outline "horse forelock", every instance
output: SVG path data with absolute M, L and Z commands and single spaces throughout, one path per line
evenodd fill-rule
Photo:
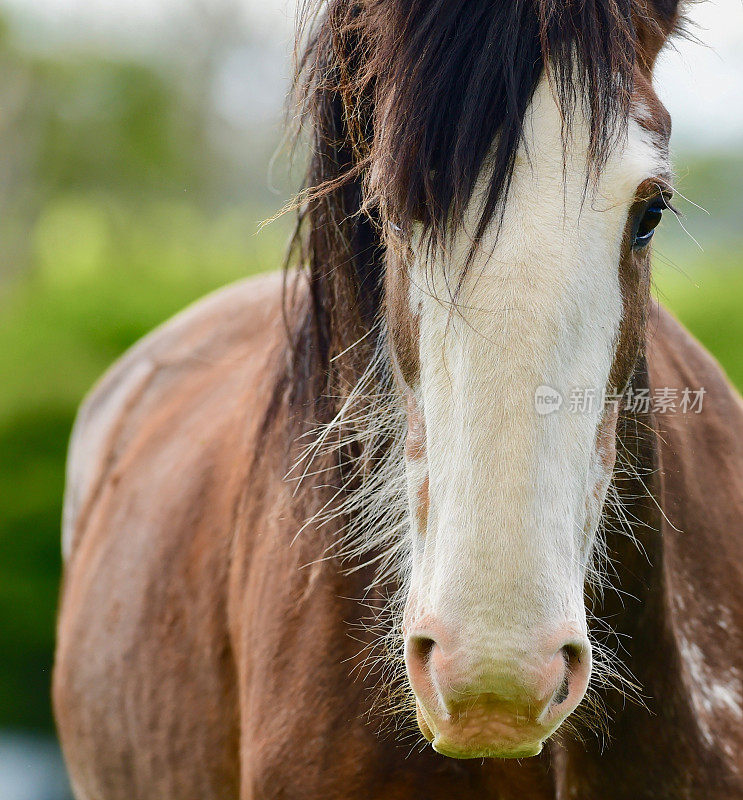
M 595 0 L 589 3 L 557 3 L 547 0 L 327 0 L 305 5 L 304 18 L 309 30 L 296 73 L 302 119 L 312 131 L 313 149 L 306 187 L 304 215 L 315 239 L 309 246 L 326 271 L 352 261 L 365 284 L 365 297 L 378 300 L 378 259 L 369 256 L 383 229 L 408 239 L 414 226 L 439 247 L 461 225 L 484 168 L 490 180 L 473 237 L 477 243 L 506 200 L 528 105 L 547 63 L 553 91 L 559 102 L 566 138 L 577 110 L 585 114 L 590 124 L 589 173 L 597 174 L 627 122 L 637 66 L 649 70 L 660 46 L 678 22 L 675 9 L 659 0 Z

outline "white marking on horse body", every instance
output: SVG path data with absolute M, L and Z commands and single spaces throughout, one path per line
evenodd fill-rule
M 743 720 L 743 703 L 741 699 L 741 684 L 739 679 L 732 678 L 726 683 L 712 681 L 708 689 L 709 698 L 709 702 L 712 708 L 722 711 L 725 710 L 729 713 L 737 720 Z
M 717 624 L 722 630 L 728 632 L 733 625 L 731 610 L 724 606 L 718 606 L 715 611 L 717 618 Z
M 743 720 L 743 684 L 739 670 L 734 667 L 729 670 L 726 676 L 721 676 L 710 668 L 699 645 L 684 636 L 680 636 L 680 652 L 687 671 L 687 685 L 696 713 L 696 717 L 705 742 L 711 747 L 716 747 L 719 743 L 713 733 L 711 726 L 712 721 L 725 716 L 737 725 Z
M 411 308 L 420 319 L 420 386 L 416 388 L 427 427 L 426 453 L 431 492 L 426 532 L 413 563 L 412 581 L 419 602 L 458 628 L 474 647 L 495 648 L 505 658 L 526 648 L 525 634 L 568 620 L 579 636 L 587 632 L 582 586 L 611 469 L 595 450 L 603 413 L 599 402 L 589 413 L 537 415 L 532 404 L 536 387 L 550 385 L 566 398 L 575 387 L 605 388 L 614 356 L 622 315 L 619 269 L 622 235 L 638 184 L 667 169 L 665 156 L 647 131 L 630 118 L 626 138 L 606 164 L 595 191 L 585 191 L 589 128 L 577 118 L 567 142 L 563 142 L 561 116 L 545 77 L 537 88 L 524 125 L 524 144 L 519 153 L 500 228 L 487 231 L 452 307 L 450 290 L 467 258 L 479 208 L 476 195 L 468 218 L 447 254 L 434 256 L 434 263 L 422 257 L 411 267 Z M 484 173 L 478 190 L 485 194 L 488 177 Z M 587 499 L 596 490 L 597 502 Z

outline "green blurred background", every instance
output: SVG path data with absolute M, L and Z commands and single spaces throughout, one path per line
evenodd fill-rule
M 52 736 L 49 687 L 60 563 L 59 530 L 66 444 L 77 405 L 94 381 L 119 354 L 154 326 L 211 289 L 251 273 L 279 267 L 289 224 L 281 221 L 256 236 L 257 224 L 284 204 L 291 181 L 281 154 L 271 175 L 268 166 L 280 140 L 282 96 L 288 69 L 287 24 L 243 14 L 235 3 L 186 3 L 169 12 L 166 42 L 143 43 L 129 30 L 130 45 L 113 48 L 111 36 L 78 37 L 73 30 L 55 30 L 55 19 L 15 6 L 0 14 L 0 530 L 0 751 L 4 741 L 1 731 Z M 697 143 L 688 135 L 676 157 L 680 192 L 709 213 L 678 197 L 683 223 L 703 249 L 669 216 L 656 239 L 655 292 L 721 360 L 735 384 L 743 388 L 743 150 L 739 133 L 718 141 Z

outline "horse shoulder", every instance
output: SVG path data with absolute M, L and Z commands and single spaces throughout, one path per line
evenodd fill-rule
M 237 796 L 238 725 L 235 675 L 226 619 L 226 594 L 234 511 L 244 485 L 245 459 L 275 374 L 274 361 L 284 348 L 280 274 L 237 283 L 202 300 L 141 341 L 107 373 L 83 404 L 72 436 L 64 523 L 67 557 L 59 616 L 53 687 L 55 714 L 71 778 L 79 797 L 127 798 L 148 796 L 209 798 Z
M 179 392 L 187 378 L 199 369 L 225 364 L 228 368 L 241 351 L 247 356 L 260 355 L 262 340 L 273 332 L 280 317 L 281 275 L 277 272 L 246 279 L 223 288 L 201 299 L 144 337 L 111 366 L 86 397 L 79 410 L 72 431 L 68 453 L 62 529 L 62 551 L 66 562 L 74 551 L 89 512 L 121 456 L 146 421 L 162 403 Z M 246 357 L 244 367 L 249 370 L 252 358 Z
M 743 584 L 743 402 L 714 358 L 669 314 L 658 307 L 655 317 L 657 323 L 647 350 L 652 390 L 675 390 L 680 398 L 683 389 L 704 390 L 702 408 L 655 415 L 660 454 L 660 502 L 663 514 L 663 539 L 665 590 L 672 628 L 682 661 L 686 690 L 692 701 L 704 744 L 729 763 L 729 772 L 720 773 L 719 781 L 729 780 L 739 790 L 741 728 L 743 714 L 743 609 L 740 601 Z
M 664 501 L 664 510 L 672 519 L 674 514 L 689 528 L 715 530 L 719 536 L 734 540 L 736 548 L 743 542 L 738 535 L 743 522 L 743 402 L 718 363 L 666 310 L 656 305 L 649 328 L 648 355 L 651 389 L 656 400 L 663 393 L 672 400 L 673 408 L 655 415 L 659 435 Z M 687 408 L 682 406 L 685 390 L 692 392 Z

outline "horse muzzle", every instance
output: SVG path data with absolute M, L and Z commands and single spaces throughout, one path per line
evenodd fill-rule
M 511 656 L 496 652 L 473 651 L 442 631 L 434 631 L 428 625 L 426 630 L 409 633 L 406 637 L 405 657 L 408 676 L 416 697 L 417 717 L 420 730 L 438 753 L 455 758 L 476 758 L 487 757 L 520 758 L 538 755 L 544 742 L 580 703 L 587 689 L 591 668 L 591 650 L 587 639 L 566 633 L 552 636 L 539 647 Z

